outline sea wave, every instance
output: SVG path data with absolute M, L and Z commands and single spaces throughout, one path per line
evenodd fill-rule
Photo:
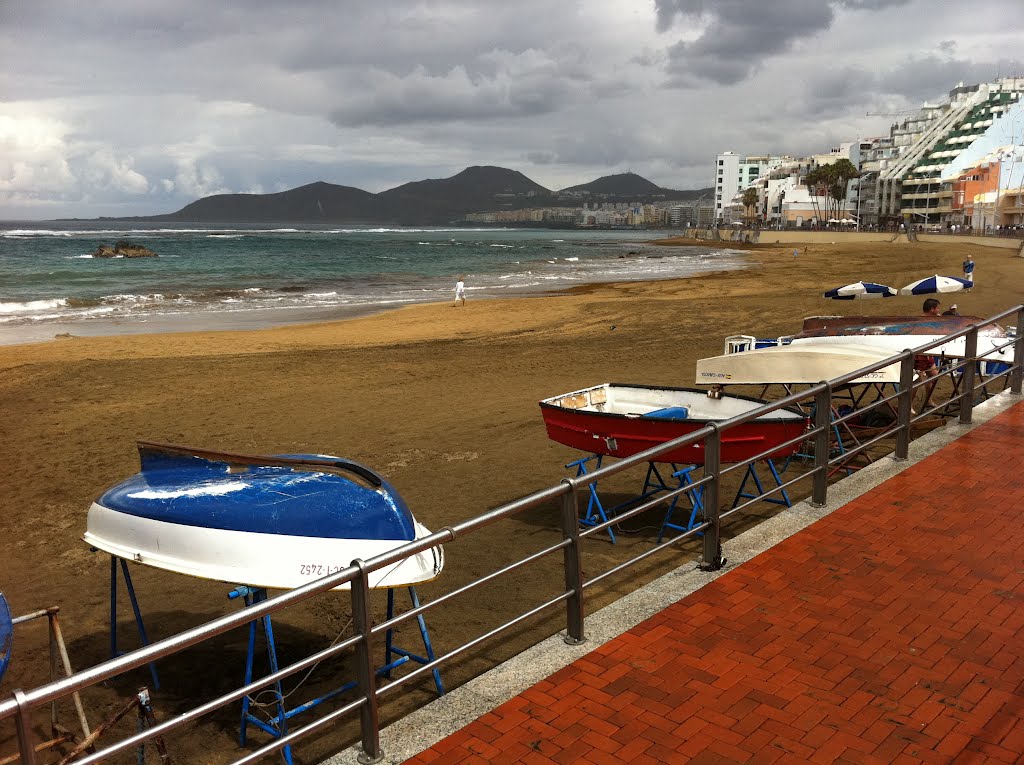
M 0 315 L 26 314 L 50 310 L 67 306 L 68 302 L 66 299 L 47 299 L 43 300 L 36 300 L 21 302 L 0 302 Z

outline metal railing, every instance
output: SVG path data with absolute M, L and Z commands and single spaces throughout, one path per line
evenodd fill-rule
M 356 669 L 356 697 L 301 728 L 295 729 L 235 761 L 249 764 L 358 713 L 362 762 L 376 762 L 383 757 L 380 744 L 380 699 L 530 619 L 561 604 L 564 609 L 566 643 L 584 642 L 586 592 L 596 585 L 679 543 L 700 538 L 700 568 L 714 571 L 722 566 L 722 521 L 755 502 L 809 479 L 811 504 L 825 505 L 830 477 L 850 467 L 854 460 L 885 440 L 896 438 L 892 456 L 899 461 L 907 459 L 912 427 L 929 413 L 911 414 L 915 392 L 933 380 L 914 378 L 914 357 L 959 337 L 965 337 L 965 357 L 943 370 L 959 377 L 959 390 L 943 406 L 959 405 L 959 422 L 970 423 L 976 393 L 1000 379 L 1014 395 L 1021 393 L 1024 358 L 1024 306 L 1017 306 L 985 320 L 983 326 L 1015 316 L 1017 334 L 991 352 L 1000 358 L 977 357 L 978 325 L 972 325 L 938 340 L 788 395 L 735 417 L 708 425 L 695 432 L 521 498 L 365 561 L 357 560 L 339 572 L 64 678 L 27 691 L 17 689 L 0 704 L 0 723 L 13 717 L 22 764 L 36 765 L 38 759 L 29 715 L 43 706 L 166 657 L 346 584 L 350 586 L 354 635 L 279 670 L 76 760 L 83 765 L 94 763 L 195 722 L 199 718 L 343 652 L 353 652 Z M 559 502 L 561 540 L 391 618 L 373 624 L 370 616 L 370 574 L 438 545 L 454 543 L 497 522 L 554 502 Z M 378 688 L 373 649 L 391 629 L 511 573 L 535 564 L 561 550 L 562 586 L 559 593 Z M 657 460 L 660 455 L 702 441 L 705 458 L 702 478 L 642 501 L 605 522 L 580 530 L 579 503 L 598 482 Z M 703 519 L 683 533 L 655 545 L 601 573 L 585 578 L 583 566 L 584 540 L 626 520 L 695 492 L 702 492 Z M 810 427 L 800 436 L 740 463 L 723 466 L 720 462 L 722 434 L 773 411 L 812 402 Z M 781 449 L 810 443 L 810 466 L 805 472 L 723 512 L 720 497 L 723 479 Z M 851 414 L 837 415 L 835 392 L 895 361 L 901 363 L 901 384 L 893 395 L 882 395 Z M 841 440 L 839 427 L 848 427 L 856 415 L 884 408 L 895 411 L 895 420 L 874 437 L 836 452 L 833 439 Z M 976 382 L 977 363 L 993 359 L 1009 365 L 998 375 Z

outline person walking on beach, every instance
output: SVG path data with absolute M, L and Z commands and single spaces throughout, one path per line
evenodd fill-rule
M 455 303 L 453 307 L 457 307 L 461 304 L 463 307 L 465 304 L 465 297 L 466 299 L 465 291 L 464 276 L 459 276 L 455 289 Z
M 974 272 L 975 264 L 973 260 L 973 256 L 968 255 L 966 260 L 962 263 L 963 273 L 963 278 L 970 282 L 970 286 L 966 287 L 964 291 L 968 291 L 973 287 L 974 281 Z

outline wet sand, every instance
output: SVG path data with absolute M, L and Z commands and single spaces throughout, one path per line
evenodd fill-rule
M 898 286 L 934 273 L 957 275 L 968 251 L 975 257 L 978 286 L 972 292 L 940 297 L 945 307 L 956 301 L 962 314 L 991 315 L 1024 301 L 1024 260 L 1007 251 L 954 243 L 810 245 L 794 259 L 791 246 L 747 247 L 751 268 L 674 281 L 596 285 L 550 296 L 414 306 L 354 320 L 251 331 L 62 338 L 46 343 L 0 347 L 0 452 L 6 471 L 0 498 L 0 585 L 17 615 L 57 604 L 74 664 L 80 669 L 108 657 L 109 559 L 82 543 L 88 506 L 102 491 L 137 471 L 136 438 L 244 453 L 328 453 L 355 459 L 384 473 L 424 524 L 435 530 L 554 483 L 568 474 L 562 465 L 582 455 L 547 439 L 536 402 L 542 398 L 605 381 L 693 386 L 695 359 L 721 353 L 726 334 L 770 336 L 794 333 L 807 315 L 920 313 L 921 298 L 857 301 L 824 301 L 821 291 L 861 279 Z M 438 648 L 447 651 L 560 591 L 557 559 L 455 600 L 429 617 Z M 556 506 L 536 509 L 449 545 L 446 570 L 420 594 L 430 599 L 558 539 Z M 230 585 L 197 580 L 136 566 L 132 571 L 151 638 L 159 638 L 239 607 L 225 598 Z M 246 637 L 238 632 L 161 664 L 163 689 L 154 696 L 160 718 L 240 684 Z M 349 622 L 348 595 L 336 593 L 283 615 L 274 623 L 284 660 L 325 647 Z M 168 741 L 172 754 L 181 762 L 219 762 L 238 757 L 236 705 L 203 723 L 200 736 Z M 444 670 L 450 687 L 560 628 L 558 615 L 537 619 Z M 46 633 L 37 626 L 20 629 L 5 688 L 32 687 L 46 679 Z M 616 545 L 594 539 L 584 566 L 590 576 L 652 545 L 658 522 L 639 524 Z M 149 676 L 140 673 L 86 695 L 91 718 L 98 722 Z M 595 590 L 592 608 L 681 561 L 679 557 L 646 563 L 633 575 Z M 350 742 L 350 727 L 300 748 L 300 761 L 312 761 Z M 352 676 L 344 663 L 308 682 L 299 696 Z M 137 644 L 129 613 L 121 609 L 122 647 Z M 14 750 L 8 727 L 0 728 L 0 755 Z M 409 702 L 384 707 L 385 718 L 401 714 Z M 415 630 L 406 627 L 398 637 L 415 649 Z M 425 684 L 412 702 L 430 699 Z M 757 511 L 740 523 L 756 523 Z

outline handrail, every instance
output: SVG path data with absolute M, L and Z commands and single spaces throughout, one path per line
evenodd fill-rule
M 916 420 L 910 408 L 915 390 L 930 383 L 926 380 L 913 381 L 913 357 L 961 337 L 965 338 L 965 356 L 949 368 L 962 374 L 961 390 L 949 400 L 960 402 L 960 421 L 969 424 L 975 392 L 1004 377 L 1012 394 L 1021 395 L 1024 378 L 1024 305 L 1019 305 L 938 339 L 900 352 L 855 371 L 810 386 L 723 421 L 713 422 L 697 431 L 511 501 L 369 559 L 357 561 L 335 573 L 77 673 L 30 690 L 15 689 L 9 699 L 0 700 L 0 721 L 14 717 L 23 765 L 34 765 L 37 761 L 27 715 L 36 708 L 275 613 L 346 584 L 350 586 L 356 635 L 114 744 L 81 760 L 86 765 L 198 719 L 206 714 L 343 651 L 356 650 L 359 694 L 354 700 L 240 758 L 239 763 L 253 762 L 358 710 L 363 751 L 368 762 L 380 757 L 378 697 L 392 692 L 517 625 L 561 603 L 566 607 L 566 642 L 584 641 L 584 591 L 660 552 L 702 535 L 701 568 L 712 570 L 721 567 L 721 522 L 753 503 L 806 479 L 812 479 L 811 503 L 819 507 L 826 502 L 829 471 L 895 434 L 894 459 L 906 459 L 911 426 Z M 561 540 L 377 624 L 370 623 L 368 607 L 369 575 L 427 549 L 456 542 L 495 523 L 557 499 L 561 504 Z M 562 549 L 565 587 L 556 595 L 379 688 L 373 687 L 372 643 L 391 628 L 419 616 L 471 590 L 532 564 Z M 720 513 L 718 498 L 722 478 L 769 456 L 779 445 L 729 467 L 718 464 L 722 434 L 771 412 L 814 399 L 815 421 L 801 436 L 785 442 L 787 448 L 805 440 L 813 442 L 814 466 L 798 477 L 772 487 L 747 502 Z M 652 461 L 667 452 L 703 441 L 705 452 L 704 474 L 699 480 L 666 491 L 654 499 L 636 505 L 615 518 L 581 532 L 577 522 L 579 502 L 598 481 Z M 692 528 L 606 570 L 583 579 L 582 541 L 624 520 L 696 491 L 703 491 L 704 518 Z M 828 452 L 832 428 L 848 422 L 853 415 L 830 418 L 834 390 L 896 362 L 902 366 L 899 392 L 873 400 L 864 410 L 895 404 L 896 419 L 890 428 L 833 459 Z M 978 330 L 1015 315 L 1017 334 L 986 354 L 977 355 Z M 1012 347 L 1014 356 L 1004 372 L 975 384 L 975 363 L 992 358 Z M 192 455 L 232 460 L 264 460 L 268 458 L 184 449 Z M 140 447 L 181 452 L 184 448 L 140 442 Z M 271 458 L 284 465 L 310 464 L 303 458 Z M 351 469 L 349 461 L 325 460 L 326 464 Z

